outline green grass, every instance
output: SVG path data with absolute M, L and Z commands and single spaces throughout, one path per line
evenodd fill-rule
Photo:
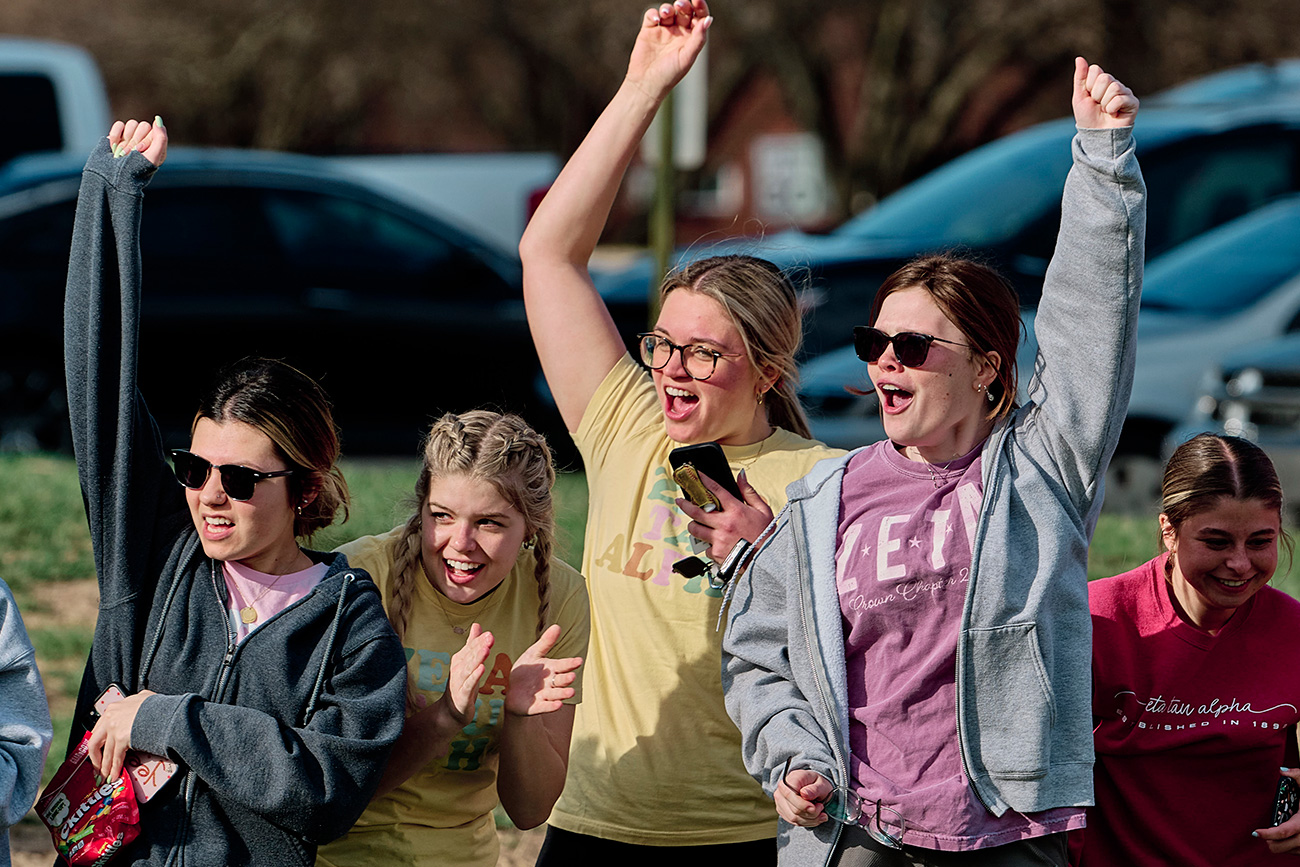
M 10 584 L 21 603 L 35 583 L 76 578 L 94 578 L 94 565 L 87 526 L 74 463 L 68 458 L 0 455 L 0 577 Z

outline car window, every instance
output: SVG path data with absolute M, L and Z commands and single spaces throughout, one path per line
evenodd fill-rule
M 455 250 L 445 240 L 396 215 L 365 202 L 337 196 L 298 191 L 275 190 L 267 193 L 267 218 L 291 265 L 356 270 L 379 268 L 414 273 L 426 272 L 451 258 Z
M 1141 306 L 1206 314 L 1234 311 L 1252 303 L 1300 271 L 1300 201 L 1291 200 L 1249 215 L 1184 244 L 1151 263 L 1146 271 Z
M 58 100 L 52 82 L 44 75 L 5 74 L 0 77 L 0 103 L 11 117 L 22 119 L 22 134 L 11 136 L 0 144 L 0 164 L 20 154 L 43 151 L 57 151 L 63 148 L 62 126 L 57 112 Z
M 1074 127 L 1061 127 L 1044 134 L 1012 136 L 963 155 L 882 200 L 877 206 L 844 224 L 834 234 L 857 238 L 916 237 L 935 245 L 983 245 L 1004 241 L 1057 204 L 1072 160 L 1068 143 Z
M 1239 131 L 1231 134 L 1203 137 L 1164 148 L 1141 161 L 1148 192 L 1147 254 L 1163 252 L 1207 230 L 1254 210 L 1279 195 L 1297 189 L 1296 167 L 1297 147 L 1295 134 L 1273 126 Z
M 249 279 L 251 274 L 267 274 L 278 267 L 280 258 L 264 216 L 260 189 L 239 187 L 159 186 L 147 189 L 141 228 L 141 252 L 146 261 L 146 292 L 155 297 L 182 295 L 192 297 L 199 291 L 220 290 L 223 295 L 260 293 L 264 287 L 260 281 Z
M 365 201 L 342 196 L 294 191 L 268 191 L 266 202 L 267 217 L 290 267 L 306 275 L 316 304 L 337 305 L 352 309 L 365 297 L 373 302 L 379 293 L 389 302 L 422 303 L 431 297 L 468 303 L 467 291 L 499 295 L 507 290 L 507 284 L 493 269 L 468 248 L 460 246 L 457 236 L 437 234 L 435 223 L 424 225 Z M 337 290 L 361 293 L 350 297 L 337 294 Z

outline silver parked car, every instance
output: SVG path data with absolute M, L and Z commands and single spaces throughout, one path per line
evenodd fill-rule
M 1258 443 L 1271 457 L 1278 471 L 1284 492 L 1289 492 L 1291 521 L 1296 521 L 1300 514 L 1300 330 L 1285 336 L 1231 353 L 1204 377 L 1202 390 L 1189 417 L 1166 438 L 1163 451 L 1166 457 L 1180 444 L 1195 435 L 1205 431 L 1244 437 Z

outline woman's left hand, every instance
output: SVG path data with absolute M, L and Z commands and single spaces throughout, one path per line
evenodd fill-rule
M 1300 812 L 1277 827 L 1256 829 L 1252 834 L 1267 843 L 1270 851 L 1274 854 L 1282 854 L 1289 853 L 1295 855 L 1300 855 Z M 1287 769 L 1282 773 L 1300 783 L 1300 769 Z
M 156 694 L 148 689 L 106 706 L 94 727 L 88 745 L 88 758 L 105 780 L 116 780 L 120 775 L 124 766 L 125 754 L 129 748 L 132 725 L 140 706 L 146 698 Z
M 551 659 L 547 655 L 555 646 L 561 636 L 561 626 L 553 623 L 530 648 L 523 653 L 513 665 L 506 694 L 506 711 L 517 716 L 528 716 L 553 712 L 563 707 L 563 701 L 577 694 L 572 685 L 576 680 L 576 671 L 583 662 L 581 657 Z
M 738 540 L 755 541 L 773 520 L 773 512 L 766 502 L 748 482 L 743 469 L 735 479 L 744 499 L 738 500 L 710 478 L 701 474 L 701 480 L 721 504 L 721 508 L 709 513 L 684 498 L 678 498 L 675 503 L 691 520 L 687 528 L 690 534 L 708 545 L 707 554 L 714 562 L 722 564 Z
M 1128 87 L 1095 64 L 1089 65 L 1083 57 L 1076 57 L 1072 106 L 1077 126 L 1086 129 L 1098 129 L 1132 127 L 1139 108 L 1139 101 Z
M 166 159 L 168 143 L 168 133 L 160 117 L 156 116 L 153 123 L 131 120 L 114 122 L 108 135 L 110 145 L 115 157 L 123 157 L 133 151 L 138 151 L 156 167 L 161 166 Z

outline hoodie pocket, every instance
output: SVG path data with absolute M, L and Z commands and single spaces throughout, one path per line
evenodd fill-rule
M 974 683 L 967 685 L 967 699 L 974 702 L 974 730 L 966 729 L 977 742 L 973 754 L 991 775 L 1014 779 L 1036 779 L 1044 776 L 1050 763 L 1051 732 L 1055 722 L 1055 703 L 1037 638 L 1036 623 L 1017 623 L 994 628 L 972 629 L 969 634 L 970 659 L 975 673 Z

